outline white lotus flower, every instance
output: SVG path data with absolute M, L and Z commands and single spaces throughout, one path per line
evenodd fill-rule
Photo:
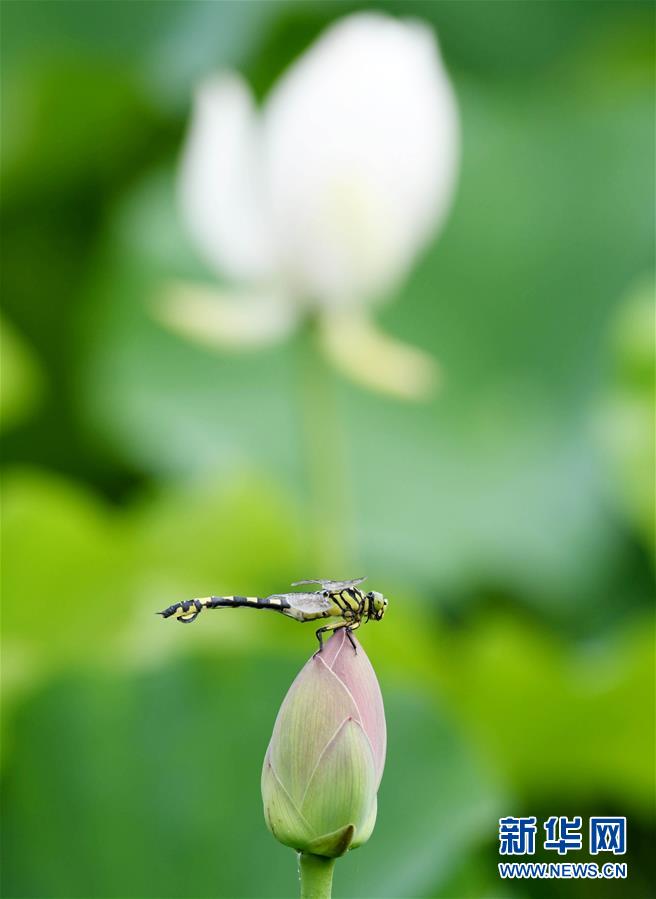
M 372 305 L 386 298 L 408 273 L 416 257 L 444 219 L 451 200 L 458 163 L 459 133 L 456 101 L 431 31 L 419 22 L 397 20 L 376 12 L 351 15 L 331 26 L 276 84 L 259 112 L 247 85 L 237 74 L 216 74 L 198 88 L 180 172 L 180 200 L 185 221 L 201 255 L 218 276 L 230 283 L 230 290 L 183 284 L 172 286 L 160 311 L 167 323 L 188 335 L 218 345 L 256 344 L 281 338 L 308 312 L 320 313 L 325 349 L 338 367 L 372 386 L 403 395 L 426 394 L 435 375 L 435 362 L 420 351 L 380 336 L 369 318 Z

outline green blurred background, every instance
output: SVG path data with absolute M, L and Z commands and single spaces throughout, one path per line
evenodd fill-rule
M 361 635 L 380 678 L 388 712 L 389 753 L 373 838 L 336 868 L 335 895 L 357 897 L 652 896 L 654 763 L 653 484 L 654 48 L 652 3 L 400 2 L 374 7 L 426 19 L 435 27 L 460 102 L 464 154 L 456 202 L 445 229 L 380 318 L 384 329 L 435 354 L 444 369 L 444 389 L 429 405 L 397 402 L 356 388 L 317 361 L 322 392 L 332 409 L 333 471 L 344 512 L 327 554 L 336 577 L 364 574 L 392 600 L 386 621 Z M 29 2 L 3 4 L 2 169 L 3 291 L 2 365 L 4 600 L 3 622 L 3 891 L 16 897 L 278 897 L 295 894 L 295 859 L 266 832 L 258 776 L 277 708 L 293 676 L 314 646 L 312 630 L 248 612 L 204 617 L 191 629 L 155 619 L 153 612 L 176 600 L 211 593 L 269 593 L 320 571 L 317 550 L 322 524 L 312 480 L 316 442 L 324 439 L 302 382 L 310 346 L 304 333 L 273 349 L 229 355 L 198 348 L 158 327 L 147 311 L 150 293 L 170 276 L 207 276 L 179 224 L 172 182 L 196 79 L 216 67 L 237 67 L 263 97 L 276 77 L 335 18 L 363 5 L 344 3 Z M 510 814 L 627 815 L 629 880 L 622 882 L 499 882 L 497 818 Z

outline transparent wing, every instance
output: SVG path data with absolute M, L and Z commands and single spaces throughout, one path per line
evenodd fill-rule
M 340 581 L 319 579 L 305 580 L 301 580 L 292 584 L 294 586 L 309 584 L 318 584 L 325 590 L 332 592 L 336 592 L 347 589 L 350 587 L 356 586 L 366 580 L 366 576 L 353 579 Z
M 303 612 L 320 612 L 328 610 L 332 605 L 332 601 L 330 597 L 326 597 L 320 592 L 305 593 L 299 592 L 297 593 L 275 594 L 268 599 L 277 598 L 285 600 L 293 608 Z

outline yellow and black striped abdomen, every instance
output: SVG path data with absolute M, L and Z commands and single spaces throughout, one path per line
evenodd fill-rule
M 221 597 L 209 597 L 200 601 L 203 607 L 208 608 L 237 607 L 249 607 L 263 609 L 269 609 L 280 611 L 289 607 L 289 603 L 280 597 L 258 597 L 236 596 L 223 596 Z
M 184 623 L 192 623 L 204 609 L 247 607 L 262 609 L 270 609 L 275 611 L 282 612 L 289 608 L 289 604 L 283 597 L 275 597 L 220 596 L 218 597 L 208 597 L 182 601 L 174 604 L 157 614 L 165 618 L 176 616 L 178 620 Z

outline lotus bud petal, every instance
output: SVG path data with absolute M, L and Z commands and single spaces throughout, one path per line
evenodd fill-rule
M 377 790 L 382 776 L 386 747 L 386 729 L 381 692 L 372 666 L 361 647 L 355 652 L 341 629 L 327 643 L 322 651 L 308 661 L 291 686 L 279 711 L 264 762 L 262 784 L 265 819 L 270 830 L 280 842 L 297 850 L 327 857 L 336 857 L 363 844 L 371 834 L 376 820 Z

